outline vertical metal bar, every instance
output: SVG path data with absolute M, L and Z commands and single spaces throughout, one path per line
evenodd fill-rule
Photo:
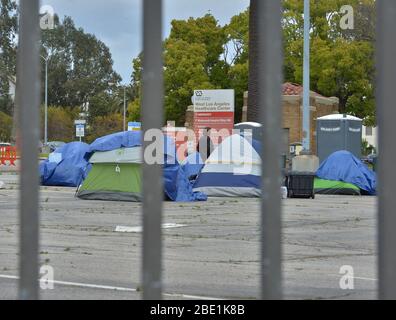
M 281 101 L 282 67 L 283 60 L 281 26 L 281 1 L 261 0 L 257 2 L 257 45 L 258 53 L 257 57 L 258 75 L 257 91 L 258 97 L 258 106 L 260 106 L 260 121 L 263 126 L 263 137 L 262 142 L 263 146 L 262 161 L 262 191 L 261 214 L 261 293 L 262 299 L 278 299 L 282 298 L 281 279 L 281 197 L 280 193 L 281 179 Z
M 163 191 L 163 187 L 162 168 L 160 164 L 149 165 L 144 160 L 143 167 L 143 270 L 143 299 L 162 299 L 162 281 L 161 277 L 162 255 L 162 239 L 161 230 Z M 143 81 L 142 94 L 142 118 L 143 132 L 155 128 L 160 129 L 163 124 L 163 76 L 162 53 L 162 0 L 145 0 L 143 3 L 143 26 L 144 30 L 143 39 L 143 72 L 142 77 Z M 144 142 L 144 151 L 150 142 Z
M 19 299 L 38 299 L 38 259 L 39 237 L 39 214 L 38 210 L 39 192 L 38 157 L 39 125 L 40 84 L 39 51 L 39 0 L 20 0 L 19 46 L 18 48 L 17 67 L 18 112 L 20 135 L 19 145 L 21 148 L 20 202 L 20 247 L 19 270 L 20 274 L 19 289 Z
M 377 2 L 377 46 L 376 51 L 377 73 L 377 86 L 376 92 L 379 135 L 379 181 L 378 192 L 379 196 L 378 227 L 378 251 L 379 299 L 396 299 L 396 252 L 395 248 L 396 240 L 396 216 L 395 212 L 396 204 L 396 198 L 393 191 L 396 178 L 396 172 L 394 169 L 394 160 L 396 156 L 396 144 L 394 138 L 394 120 L 396 117 L 396 110 L 394 106 L 394 84 L 396 81 L 396 64 L 395 60 L 396 54 L 396 1 L 392 0 L 381 0 Z
M 46 147 L 48 143 L 48 62 L 49 58 L 47 55 L 47 58 L 45 60 L 45 121 L 45 132 L 44 143 Z
M 309 33 L 310 29 L 310 0 L 304 0 L 304 35 L 303 70 L 303 132 L 302 143 L 305 151 L 310 151 L 310 37 Z

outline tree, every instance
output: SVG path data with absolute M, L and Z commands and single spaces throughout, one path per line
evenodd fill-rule
M 128 103 L 128 121 L 140 121 L 141 117 L 140 102 L 140 100 L 139 99 L 135 99 L 134 101 Z
M 49 63 L 49 93 L 48 91 L 49 102 L 61 106 L 81 106 L 91 100 L 96 96 L 103 94 L 107 91 L 115 89 L 121 78 L 113 69 L 113 62 L 109 48 L 103 42 L 99 40 L 93 35 L 85 33 L 82 28 L 76 28 L 72 19 L 66 16 L 62 22 L 55 16 L 55 29 L 42 31 L 42 56 L 50 56 Z
M 1 111 L 0 112 L 0 142 L 7 142 L 11 141 L 12 125 L 13 124 L 12 117 L 8 115 Z
M 229 24 L 224 26 L 224 31 L 227 37 L 227 42 L 224 48 L 224 59 L 229 65 L 242 64 L 248 61 L 249 45 L 249 9 L 246 10 L 237 15 L 232 17 Z
M 339 98 L 339 109 L 342 113 L 347 112 L 365 119 L 367 124 L 375 124 L 374 92 L 374 20 L 375 4 L 374 0 L 353 0 L 348 3 L 354 8 L 355 18 L 355 29 L 346 31 L 341 29 L 339 24 L 342 15 L 339 11 L 344 2 L 339 0 L 331 0 L 327 1 L 311 1 L 311 68 L 310 73 L 311 89 L 326 96 L 335 96 Z M 303 2 L 296 0 L 284 0 L 284 11 L 282 23 L 284 32 L 285 60 L 284 70 L 286 81 L 302 83 L 303 39 Z
M 119 132 L 123 130 L 123 124 L 122 126 L 123 116 L 119 113 L 113 113 L 106 116 L 99 116 L 93 119 L 91 123 L 89 128 L 89 132 L 86 138 L 87 142 L 89 143 L 95 140 L 96 138 L 113 133 Z
M 232 17 L 229 24 L 224 26 L 224 29 L 227 36 L 227 43 L 224 47 L 224 60 L 229 64 L 227 78 L 229 79 L 228 86 L 224 86 L 223 88 L 233 88 L 235 91 L 235 121 L 238 122 L 241 118 L 244 92 L 248 90 L 248 77 L 249 65 L 248 61 L 249 45 L 249 9 L 247 9 L 239 14 Z
M 78 116 L 78 111 L 70 107 L 66 108 L 67 107 L 48 106 L 48 137 L 49 141 L 60 141 L 69 142 L 75 140 L 75 130 L 74 121 Z M 41 126 L 42 138 L 44 135 L 44 108 L 42 105 L 41 110 Z
M 0 111 L 2 111 L 9 115 L 12 115 L 13 103 L 9 94 L 9 80 L 14 78 L 16 71 L 16 35 L 17 27 L 16 2 L 12 0 L 0 0 Z
M 204 64 L 203 62 L 204 69 L 211 82 L 216 85 L 223 80 L 219 77 L 219 73 L 226 65 L 219 58 L 223 53 L 223 48 L 228 39 L 223 27 L 220 26 L 214 16 L 210 14 L 207 14 L 202 17 L 194 19 L 195 18 L 190 18 L 187 20 L 173 20 L 171 23 L 172 26 L 169 38 L 170 41 L 175 40 L 181 40 L 188 44 L 198 44 L 203 46 L 206 51 Z
M 207 56 L 206 48 L 203 44 L 193 43 L 189 43 L 183 40 L 168 39 L 165 44 L 165 69 L 164 73 L 165 89 L 165 103 L 166 119 L 171 120 L 175 120 L 178 125 L 184 125 L 186 108 L 192 103 L 191 99 L 194 89 L 208 89 L 213 88 L 205 69 L 205 63 Z
M 258 104 L 258 94 L 257 83 L 259 75 L 258 72 L 258 58 L 259 60 L 257 43 L 258 39 L 258 20 L 257 9 L 259 0 L 250 0 L 249 23 L 249 64 L 248 89 L 249 93 L 248 100 L 247 121 L 258 121 L 259 117 L 260 110 L 260 106 Z
M 89 98 L 89 116 L 88 118 L 89 122 L 93 121 L 97 117 L 104 117 L 112 113 L 119 112 L 120 106 L 120 101 L 117 97 L 106 92 L 101 92 Z

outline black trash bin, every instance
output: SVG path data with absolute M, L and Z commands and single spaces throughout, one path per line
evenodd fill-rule
M 287 173 L 286 180 L 286 186 L 288 190 L 288 198 L 310 198 L 315 199 L 314 187 L 314 183 L 315 173 L 309 172 L 292 172 Z

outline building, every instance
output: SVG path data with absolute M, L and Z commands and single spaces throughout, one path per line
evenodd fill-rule
M 362 140 L 366 140 L 368 144 L 372 146 L 378 151 L 378 129 L 377 127 L 367 126 L 363 126 L 362 131 Z
M 297 84 L 289 83 L 284 83 L 282 86 L 282 128 L 289 130 L 289 144 L 297 144 L 302 142 L 303 134 L 302 126 L 303 112 L 303 95 L 303 87 Z M 316 119 L 323 116 L 331 114 L 338 113 L 339 107 L 339 100 L 335 97 L 325 97 L 315 92 L 311 91 L 310 94 L 311 117 L 310 126 L 310 131 L 311 151 L 316 155 Z M 247 121 L 248 97 L 248 92 L 245 92 L 244 97 L 244 104 L 242 112 L 242 122 Z

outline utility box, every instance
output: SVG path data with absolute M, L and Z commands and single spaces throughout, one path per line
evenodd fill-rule
M 292 158 L 292 171 L 295 172 L 306 172 L 315 173 L 317 170 L 319 166 L 319 160 L 317 156 L 313 155 L 300 155 Z
M 333 114 L 323 117 L 317 118 L 317 153 L 320 163 L 324 161 L 328 156 L 337 151 L 344 150 L 351 152 L 355 156 L 360 159 L 361 157 L 362 131 L 362 119 L 350 115 L 342 114 Z

